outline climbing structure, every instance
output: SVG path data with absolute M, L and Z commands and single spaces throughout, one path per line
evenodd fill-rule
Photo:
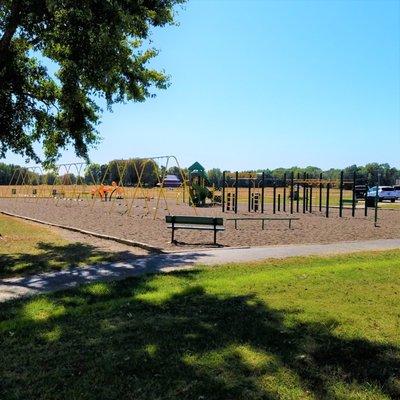
M 209 179 L 204 167 L 197 161 L 188 168 L 191 199 L 192 204 L 195 206 L 206 206 L 206 198 L 212 198 L 212 192 L 208 189 L 207 185 L 209 185 Z

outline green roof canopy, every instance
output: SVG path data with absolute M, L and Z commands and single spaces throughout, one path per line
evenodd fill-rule
M 198 162 L 197 161 L 191 165 L 188 169 L 190 172 L 205 172 L 205 170 L 203 166 Z
M 209 180 L 208 177 L 207 172 L 206 174 L 204 167 L 197 161 L 191 165 L 188 169 L 188 172 L 189 170 L 191 176 L 199 176 L 207 180 L 207 181 Z

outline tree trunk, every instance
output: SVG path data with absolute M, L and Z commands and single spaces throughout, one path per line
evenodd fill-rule
M 7 54 L 9 50 L 11 41 L 16 31 L 21 20 L 22 10 L 22 4 L 21 0 L 13 0 L 11 7 L 10 14 L 7 19 L 5 26 L 4 32 L 0 40 L 0 69 L 5 65 Z

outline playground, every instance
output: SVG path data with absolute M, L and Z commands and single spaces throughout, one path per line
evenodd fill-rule
M 371 208 L 367 198 L 368 184 L 360 181 L 355 174 L 349 177 L 341 175 L 339 180 L 327 180 L 321 175 L 316 177 L 284 174 L 280 179 L 267 178 L 264 173 L 251 173 L 245 174 L 223 172 L 221 187 L 212 186 L 203 166 L 197 161 L 186 170 L 181 168 L 175 156 L 115 161 L 109 164 L 105 170 L 97 171 L 84 163 L 59 165 L 53 172 L 39 171 L 36 167 L 17 170 L 7 186 L 0 186 L 0 208 L 4 212 L 53 224 L 70 227 L 137 242 L 164 250 L 179 250 L 214 246 L 212 229 L 195 225 L 200 217 L 219 218 L 221 232 L 214 232 L 217 244 L 222 247 L 240 247 L 333 242 L 393 238 L 400 238 L 400 212 L 397 202 L 385 203 L 386 209 L 374 202 Z M 166 216 L 191 217 L 189 226 L 181 226 L 174 236 L 175 243 L 171 243 L 171 230 L 166 223 Z
M 125 211 L 127 207 L 123 201 L 112 203 L 97 202 L 93 204 L 89 199 L 78 202 L 66 201 L 48 201 L 40 199 L 33 202 L 26 199 L 4 199 L 0 200 L 0 206 L 3 211 L 52 223 L 69 226 L 146 243 L 164 249 L 172 250 L 178 248 L 209 247 L 212 243 L 212 233 L 193 230 L 177 231 L 178 246 L 170 243 L 170 231 L 166 228 L 165 217 L 167 210 L 159 210 L 155 219 L 150 215 L 146 215 L 147 209 L 143 203 L 135 205 L 135 215 L 127 216 Z M 305 243 L 318 243 L 400 237 L 400 213 L 392 210 L 379 210 L 379 227 L 374 227 L 373 214 L 365 219 L 362 208 L 357 210 L 360 216 L 351 217 L 351 209 L 345 209 L 341 219 L 337 209 L 333 209 L 329 219 L 317 212 L 295 214 L 298 219 L 294 221 L 290 230 L 286 221 L 266 221 L 264 231 L 260 221 L 238 221 L 238 229 L 235 229 L 234 222 L 225 220 L 225 231 L 218 234 L 218 243 L 226 247 L 271 245 Z M 184 204 L 176 205 L 171 199 L 169 206 L 169 212 L 174 215 L 193 215 L 193 209 Z M 231 215 L 222 212 L 220 207 L 196 208 L 197 215 L 227 217 Z M 238 216 L 246 217 L 255 215 L 244 210 L 239 212 Z M 272 206 L 266 204 L 266 216 L 272 216 Z

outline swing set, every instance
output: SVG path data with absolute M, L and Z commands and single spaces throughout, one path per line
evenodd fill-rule
M 90 204 L 91 209 L 100 203 L 108 203 L 108 213 L 116 207 L 123 208 L 123 213 L 133 217 L 135 213 L 135 208 L 139 208 L 141 216 L 152 216 L 155 220 L 161 207 L 170 215 L 170 208 L 171 200 L 175 203 L 192 204 L 189 179 L 181 168 L 176 156 L 163 156 L 125 160 L 119 160 L 108 163 L 106 169 L 99 174 L 95 173 L 91 165 L 86 163 L 78 163 L 60 164 L 49 170 L 45 170 L 40 166 L 27 167 L 19 168 L 15 170 L 8 186 L 1 187 L 0 197 L 7 198 L 23 199 L 41 204 L 45 201 L 54 201 L 57 206 L 63 200 L 68 201 L 71 205 L 78 201 L 82 204 Z M 164 184 L 168 169 L 174 166 L 179 170 L 180 187 L 172 189 L 168 188 Z M 196 214 L 195 206 L 192 211 Z

